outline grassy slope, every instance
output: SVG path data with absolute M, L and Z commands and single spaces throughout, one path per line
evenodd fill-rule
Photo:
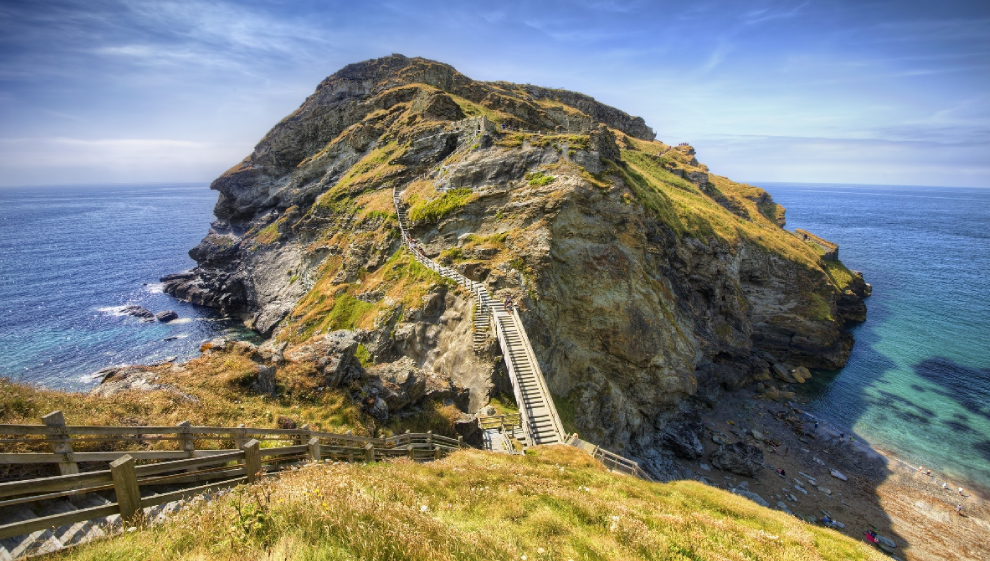
M 836 532 L 806 524 L 783 513 L 763 508 L 745 499 L 692 481 L 658 484 L 609 473 L 585 453 L 572 447 L 541 447 L 524 456 L 495 455 L 467 450 L 432 464 L 414 464 L 406 460 L 368 465 L 313 465 L 206 504 L 198 503 L 164 524 L 59 553 L 51 558 L 78 560 L 266 559 L 293 560 L 334 559 L 707 559 L 830 560 L 881 559 L 880 554 Z

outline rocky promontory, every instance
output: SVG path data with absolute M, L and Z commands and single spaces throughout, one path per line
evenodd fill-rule
M 845 327 L 864 318 L 869 286 L 815 238 L 784 231 L 784 211 L 765 191 L 711 173 L 690 146 L 662 144 L 644 121 L 578 93 L 527 85 L 474 81 L 442 63 L 395 55 L 347 66 L 322 82 L 306 102 L 267 133 L 251 154 L 212 183 L 219 196 L 209 234 L 191 252 L 197 268 L 161 279 L 168 294 L 237 315 L 270 340 L 259 349 L 272 359 L 333 364 L 317 343 L 339 330 L 352 333 L 366 371 L 380 373 L 379 382 L 356 381 L 370 408 L 401 403 L 420 393 L 434 373 L 470 395 L 446 392 L 471 413 L 508 385 L 493 341 L 477 353 L 472 342 L 472 299 L 414 261 L 401 245 L 392 198 L 394 188 L 408 207 L 414 237 L 427 254 L 484 283 L 497 298 L 514 297 L 566 427 L 609 447 L 645 457 L 676 448 L 697 449 L 689 434 L 668 427 L 684 405 L 713 406 L 722 392 L 757 382 L 770 397 L 783 395 L 811 368 L 838 368 L 847 360 L 853 341 Z M 724 462 L 748 466 L 756 461 L 748 450 L 724 450 Z

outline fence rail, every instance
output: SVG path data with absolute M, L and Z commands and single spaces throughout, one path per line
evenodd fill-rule
M 302 462 L 329 460 L 371 462 L 403 457 L 416 461 L 438 460 L 453 450 L 465 447 L 460 436 L 456 439 L 430 433 L 407 433 L 386 438 L 375 438 L 310 430 L 307 426 L 297 429 L 273 429 L 249 427 L 197 427 L 185 423 L 172 427 L 100 427 L 51 424 L 51 419 L 61 420 L 61 414 L 46 416 L 47 425 L 0 425 L 0 435 L 55 437 L 0 439 L 0 443 L 43 443 L 52 445 L 52 452 L 0 453 L 0 463 L 19 464 L 55 463 L 69 468 L 63 475 L 0 483 L 0 508 L 64 498 L 76 499 L 86 494 L 114 491 L 115 503 L 0 525 L 0 540 L 85 521 L 118 515 L 129 522 L 144 509 L 254 481 L 265 475 Z M 95 435 L 106 435 L 105 442 L 121 441 L 133 443 L 146 434 L 173 435 L 179 450 L 135 450 L 103 452 L 72 452 L 73 435 Z M 196 449 L 197 440 L 234 441 L 237 449 Z M 78 462 L 109 462 L 109 469 L 78 474 Z M 182 486 L 187 487 L 142 497 L 140 488 Z M 158 460 L 144 465 L 136 465 L 137 461 Z
M 497 428 L 504 431 L 513 429 L 521 426 L 521 415 L 518 413 L 515 414 L 482 416 L 477 417 L 478 426 L 482 430 Z

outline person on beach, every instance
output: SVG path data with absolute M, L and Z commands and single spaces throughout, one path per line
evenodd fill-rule
M 958 491 L 959 496 L 964 496 L 963 492 L 963 488 L 959 486 Z
M 963 515 L 962 512 L 962 506 L 961 504 L 957 504 L 957 514 L 961 516 Z
M 919 475 L 922 474 L 923 474 L 924 468 L 923 464 L 922 466 L 919 466 L 918 471 L 917 469 Z
M 943 482 L 943 486 L 942 484 L 943 489 L 948 490 L 949 488 L 947 482 Z

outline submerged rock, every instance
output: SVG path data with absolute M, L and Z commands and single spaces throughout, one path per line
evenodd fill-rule
M 138 318 L 145 322 L 154 322 L 156 318 L 154 313 L 138 305 L 129 305 L 120 309 L 121 313 Z

